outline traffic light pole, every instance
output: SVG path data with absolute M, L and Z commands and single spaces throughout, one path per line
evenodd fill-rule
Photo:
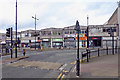
M 11 29 L 11 59 L 13 57 L 12 46 L 13 46 L 12 39 L 12 26 Z
M 15 48 L 15 58 L 17 58 L 17 0 L 16 1 L 16 35 Z

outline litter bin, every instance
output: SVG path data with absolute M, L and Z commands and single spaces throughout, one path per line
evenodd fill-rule
M 27 50 L 23 49 L 23 55 L 25 56 L 26 51 Z

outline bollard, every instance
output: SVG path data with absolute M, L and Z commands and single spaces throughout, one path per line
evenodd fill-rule
M 107 50 L 107 56 L 108 54 L 108 46 L 106 50 Z
M 87 51 L 87 62 L 89 62 L 88 55 L 88 48 Z
M 99 47 L 98 49 L 98 57 L 99 55 Z
M 81 52 L 82 56 L 82 63 L 83 61 L 83 52 Z
M 7 48 L 5 49 L 6 51 L 6 55 L 7 53 Z
M 117 53 L 117 45 L 116 48 L 115 53 Z
M 26 51 L 27 50 L 23 49 L 23 55 L 25 56 Z
M 2 47 L 2 54 L 3 52 L 3 45 Z
M 89 53 L 89 60 L 90 58 L 90 49 L 88 53 Z

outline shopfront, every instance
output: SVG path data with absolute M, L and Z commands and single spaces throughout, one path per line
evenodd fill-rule
M 42 40 L 38 40 L 34 41 L 36 40 L 31 40 L 30 47 L 31 48 L 35 48 L 35 44 L 36 46 L 36 48 L 41 48 L 41 44 Z
M 54 38 L 53 37 L 52 42 L 53 47 L 63 47 L 63 39 L 59 38 Z
M 75 34 L 65 34 L 64 37 L 64 47 L 69 48 L 74 48 L 75 46 Z
M 89 46 L 92 47 L 101 47 L 101 43 L 102 39 L 100 36 L 93 36 L 89 37 Z
M 29 40 L 21 40 L 21 47 L 30 47 L 28 46 L 29 44 Z
M 42 39 L 42 45 L 45 49 L 46 48 L 50 47 L 50 39 Z
M 64 47 L 68 48 L 72 48 L 70 47 L 74 48 L 75 46 L 75 41 L 74 37 L 70 37 L 72 38 L 64 38 Z
M 79 34 L 79 46 L 82 47 L 87 47 L 87 36 L 86 38 L 85 34 Z M 78 39 L 77 38 L 77 34 L 75 38 L 76 42 L 76 47 L 78 43 L 77 41 Z

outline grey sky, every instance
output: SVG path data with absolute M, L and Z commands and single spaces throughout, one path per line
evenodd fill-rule
M 36 16 L 34 15 L 36 14 L 39 21 L 37 21 L 37 29 L 41 29 L 51 27 L 65 27 L 70 26 L 75 24 L 76 20 L 78 20 L 81 26 L 82 25 L 86 25 L 86 18 L 88 14 L 89 16 L 89 23 L 90 25 L 95 24 L 104 24 L 110 17 L 117 7 L 117 2 L 118 0 L 82 0 L 46 0 L 18 0 L 18 29 L 19 31 L 29 29 L 34 29 L 34 19 L 32 19 L 32 16 Z M 15 31 L 15 1 L 17 0 L 0 0 L 0 8 L 1 12 L 0 19 L 0 32 L 5 32 L 6 28 L 8 28 L 12 26 L 14 29 Z

